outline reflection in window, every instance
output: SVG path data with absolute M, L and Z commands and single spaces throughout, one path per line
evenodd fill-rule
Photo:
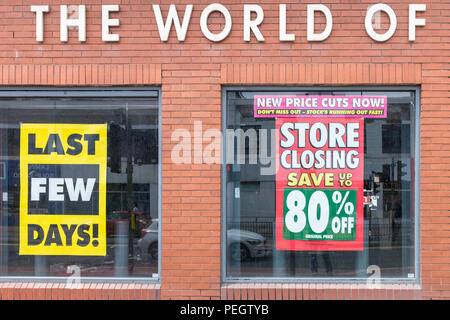
M 226 237 L 226 279 L 290 277 L 307 278 L 311 277 L 356 278 L 364 279 L 371 275 L 367 270 L 370 265 L 379 266 L 382 279 L 405 278 L 403 279 L 417 278 L 415 267 L 415 223 L 416 219 L 414 191 L 415 171 L 415 146 L 416 108 L 414 91 L 387 91 L 383 92 L 365 91 L 327 91 L 313 92 L 286 90 L 273 91 L 243 91 L 227 90 L 226 95 L 226 130 L 249 128 L 255 129 L 259 140 L 259 130 L 269 130 L 267 146 L 270 145 L 270 130 L 275 128 L 275 120 L 270 118 L 253 118 L 253 97 L 257 94 L 274 95 L 278 94 L 367 95 L 386 95 L 388 99 L 388 114 L 386 119 L 365 119 L 364 132 L 364 195 L 370 199 L 364 206 L 364 250 L 360 252 L 350 251 L 327 251 L 319 252 L 297 251 L 279 251 L 275 249 L 275 172 L 271 175 L 260 175 L 261 170 L 267 162 L 260 161 L 259 152 L 257 164 L 247 162 L 238 164 L 236 153 L 234 161 L 228 161 L 224 169 L 226 173 L 225 221 Z M 225 150 L 229 150 L 229 143 L 236 143 L 227 138 Z M 250 146 L 245 146 L 246 151 L 251 150 Z M 257 140 L 248 143 L 261 143 Z M 246 155 L 244 159 L 252 158 Z
M 159 193 L 159 145 L 158 141 L 159 115 L 157 92 L 153 91 L 147 98 L 129 98 L 117 97 L 105 98 L 33 98 L 11 99 L 4 98 L 0 100 L 0 185 L 2 198 L 0 216 L 0 276 L 39 276 L 66 277 L 71 275 L 72 266 L 79 268 L 81 277 L 138 277 L 155 278 L 158 274 L 158 228 L 154 229 L 159 217 L 158 209 Z M 107 245 L 106 256 L 31 256 L 19 255 L 19 194 L 20 188 L 19 151 L 20 123 L 41 123 L 108 124 L 108 142 L 106 212 L 106 227 Z M 53 166 L 42 166 L 33 168 L 34 174 L 50 177 L 55 174 Z M 42 201 L 35 203 L 33 210 L 48 210 L 50 205 Z M 98 188 L 93 188 L 94 202 L 98 194 Z M 66 204 L 64 210 L 72 210 Z M 87 167 L 83 166 L 88 177 Z

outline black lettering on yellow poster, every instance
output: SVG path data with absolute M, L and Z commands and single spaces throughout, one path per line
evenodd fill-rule
M 70 255 L 102 256 L 106 254 L 106 178 L 107 156 L 107 124 L 21 124 L 20 141 L 20 255 Z

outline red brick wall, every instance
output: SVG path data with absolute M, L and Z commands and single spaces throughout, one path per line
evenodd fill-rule
M 162 252 L 161 289 L 143 288 L 135 294 L 122 289 L 125 284 L 96 284 L 83 287 L 84 297 L 93 296 L 92 292 L 108 292 L 103 298 L 134 298 L 138 295 L 147 298 L 175 299 L 190 298 L 218 299 L 259 297 L 307 299 L 332 297 L 341 298 L 450 298 L 450 263 L 449 248 L 450 168 L 449 46 L 450 42 L 448 21 L 450 5 L 447 1 L 382 1 L 394 8 L 398 21 L 397 31 L 391 39 L 383 43 L 377 43 L 370 39 L 363 28 L 366 7 L 379 1 L 319 1 L 329 7 L 333 15 L 333 30 L 328 40 L 318 43 L 306 42 L 306 2 L 286 0 L 288 32 L 297 34 L 294 42 L 279 42 L 278 37 L 278 1 L 258 0 L 266 16 L 260 28 L 266 42 L 258 43 L 253 34 L 249 43 L 243 41 L 242 24 L 243 4 L 256 2 L 220 0 L 230 10 L 233 20 L 232 33 L 221 43 L 212 43 L 201 34 L 199 23 L 201 10 L 212 1 L 170 1 L 112 0 L 107 3 L 120 4 L 120 12 L 111 14 L 111 18 L 120 18 L 120 27 L 111 30 L 121 35 L 118 43 L 104 43 L 101 39 L 101 1 L 3 0 L 0 4 L 0 85 L 162 85 L 162 182 Z M 421 155 L 420 242 L 421 286 L 394 285 L 373 291 L 356 286 L 313 284 L 305 286 L 273 284 L 222 285 L 220 270 L 221 191 L 220 164 L 174 165 L 169 157 L 175 142 L 170 141 L 172 131 L 179 128 L 192 129 L 195 121 L 202 121 L 203 129 L 221 128 L 221 84 L 249 85 L 253 84 L 294 85 L 413 84 L 421 86 Z M 184 3 L 195 4 L 186 41 L 179 43 L 173 29 L 166 44 L 160 41 L 151 4 L 160 3 L 165 18 L 170 3 L 177 4 L 178 12 L 184 12 Z M 87 18 L 87 42 L 79 43 L 76 31 L 70 31 L 67 44 L 59 41 L 59 4 L 86 4 Z M 29 297 L 54 299 L 55 284 L 11 283 L 0 285 L 0 297 L 8 299 Z M 426 27 L 416 27 L 416 42 L 408 42 L 408 3 L 427 3 L 426 13 L 418 13 L 418 17 L 426 19 Z M 45 14 L 44 42 L 35 42 L 34 14 L 28 8 L 32 5 L 49 4 L 51 12 Z M 217 30 L 223 19 L 214 13 L 209 21 L 216 23 L 210 30 Z M 385 29 L 387 19 L 382 14 L 381 23 Z M 324 21 L 317 17 L 318 24 Z
M 159 299 L 159 284 L 116 283 L 83 283 L 70 286 L 65 283 L 61 283 L 23 282 L 6 282 L 0 284 L 0 300 L 92 300 L 150 300 Z

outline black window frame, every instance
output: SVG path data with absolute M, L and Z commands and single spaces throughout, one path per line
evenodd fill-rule
M 377 92 L 383 91 L 387 92 L 414 91 L 415 107 L 415 124 L 414 155 L 415 159 L 414 168 L 414 208 L 415 212 L 414 221 L 414 277 L 408 278 L 379 278 L 379 283 L 396 284 L 406 283 L 415 284 L 420 284 L 421 280 L 420 231 L 420 158 L 421 154 L 420 143 L 420 124 L 421 106 L 420 102 L 421 92 L 421 86 L 386 86 L 382 85 L 342 86 L 284 86 L 278 85 L 256 86 L 247 85 L 249 86 L 222 86 L 222 161 L 221 184 L 222 188 L 221 199 L 221 248 L 222 252 L 221 257 L 221 279 L 223 283 L 272 283 L 276 282 L 289 283 L 352 283 L 357 284 L 368 283 L 369 273 L 368 278 L 318 277 L 253 277 L 243 276 L 237 277 L 227 276 L 227 194 L 227 156 L 226 152 L 227 148 L 226 134 L 227 124 L 227 92 L 240 91 L 257 92 L 261 94 L 273 92 L 291 94 L 295 91 L 301 91 L 307 94 L 317 94 L 324 91 L 342 91 L 346 92 L 357 91 L 364 91 L 364 93 Z
M 161 86 L 93 86 L 79 87 L 67 86 L 63 87 L 49 86 L 6 86 L 0 88 L 0 99 L 40 98 L 112 98 L 157 98 L 158 112 L 158 203 L 158 258 L 157 267 L 158 273 L 148 277 L 79 277 L 79 283 L 144 283 L 161 284 L 161 265 L 162 235 L 161 233 L 162 203 L 162 101 Z M 68 283 L 71 277 L 70 273 L 69 275 L 64 277 L 42 276 L 0 276 L 0 283 L 5 282 L 35 282 Z

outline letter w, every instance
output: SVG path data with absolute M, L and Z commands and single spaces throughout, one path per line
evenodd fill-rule
M 189 25 L 191 15 L 193 7 L 193 5 L 186 5 L 182 26 L 180 26 L 179 18 L 177 12 L 175 5 L 171 3 L 169 10 L 167 18 L 166 23 L 164 23 L 159 5 L 153 5 L 153 8 L 160 36 L 161 41 L 168 41 L 168 39 L 172 24 L 174 24 L 176 29 L 177 37 L 179 41 L 184 41 L 186 36 L 187 29 Z
M 376 98 L 370 98 L 369 100 L 372 106 L 372 107 L 376 108 L 379 108 L 381 104 L 382 99 Z
M 92 193 L 95 183 L 96 179 L 94 178 L 88 178 L 87 181 L 86 186 L 85 186 L 82 178 L 77 178 L 76 181 L 75 186 L 74 186 L 72 178 L 65 178 L 65 182 L 70 200 L 71 201 L 78 201 L 79 198 L 81 194 L 81 197 L 82 201 L 90 201 Z

